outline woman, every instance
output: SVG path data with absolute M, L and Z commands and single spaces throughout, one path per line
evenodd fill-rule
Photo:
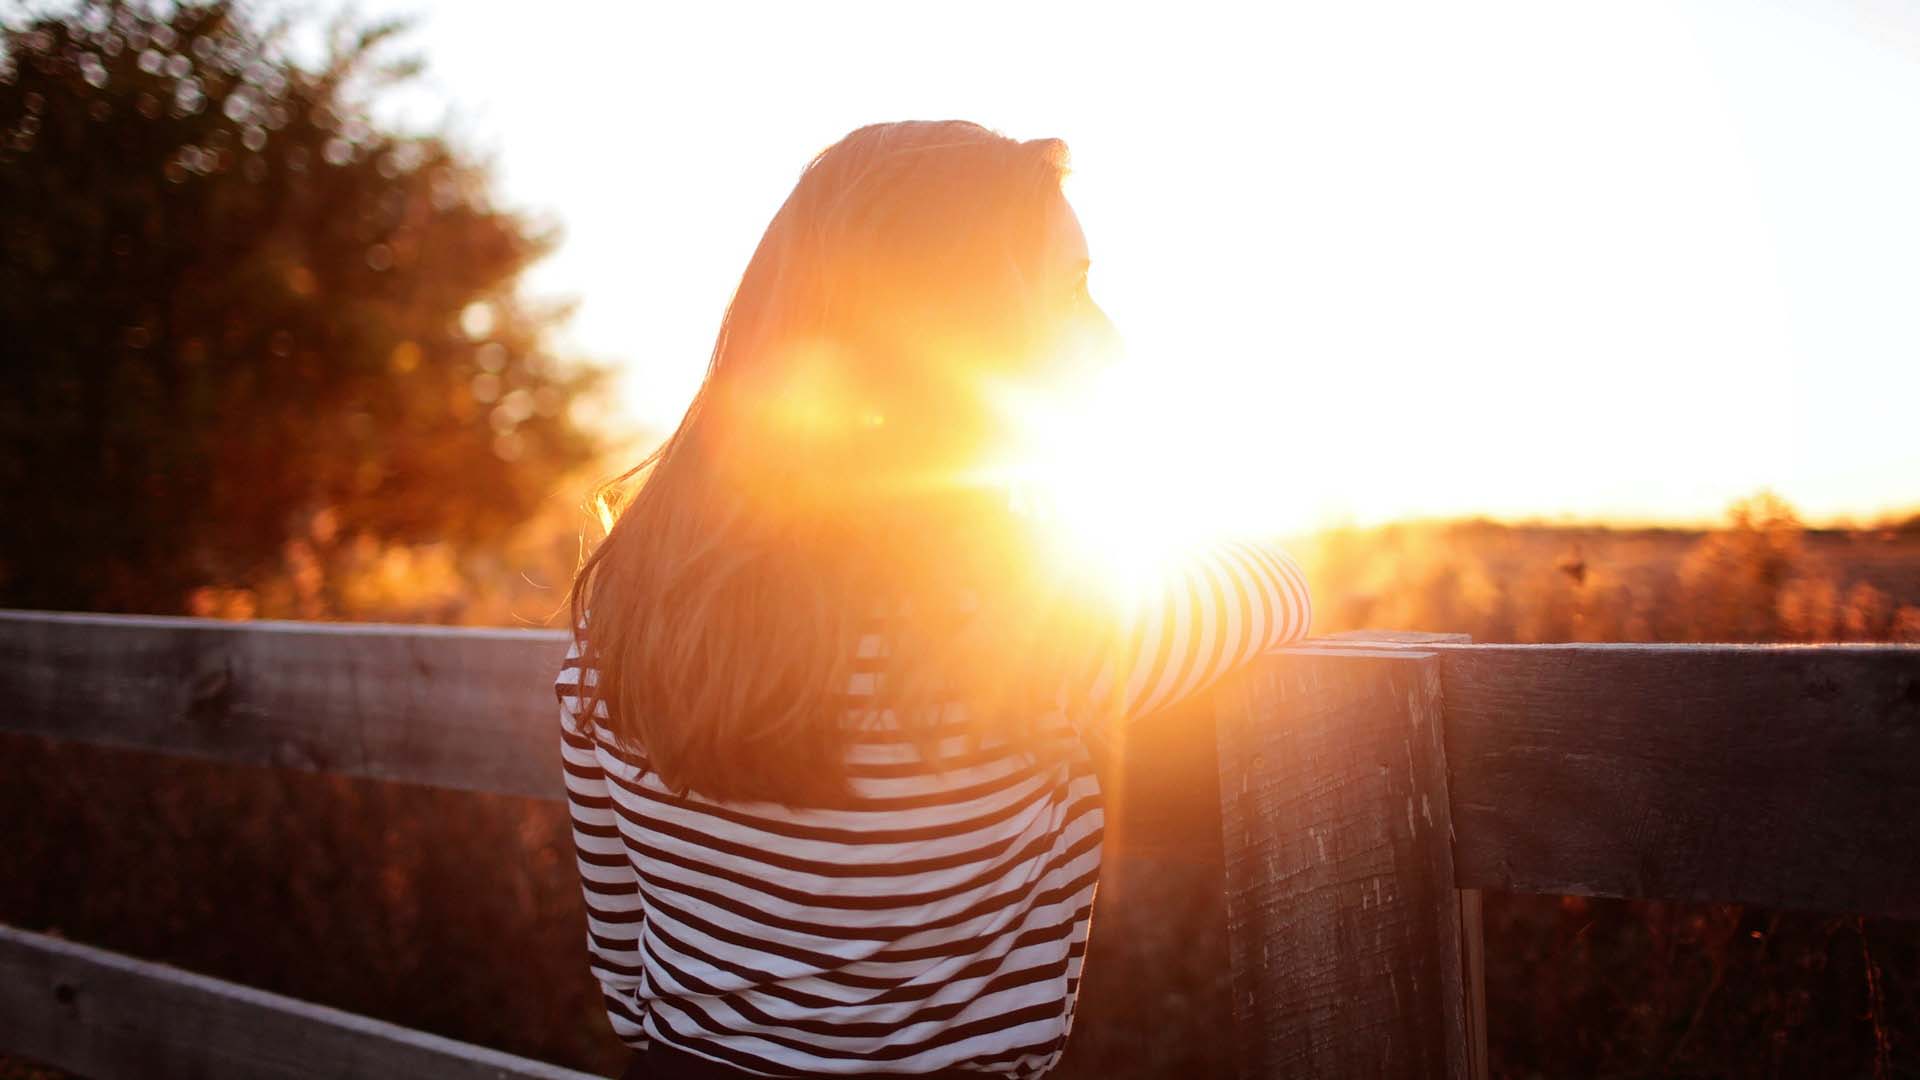
M 862 127 L 816 157 L 765 232 L 723 320 L 704 385 L 671 439 L 623 480 L 641 481 L 572 585 L 574 645 L 558 678 L 565 770 L 588 918 L 590 961 L 616 1034 L 639 1052 L 629 1077 L 1042 1075 L 1059 1060 L 1071 1024 L 1100 860 L 1102 748 L 1138 721 L 1264 650 L 1305 635 L 1310 609 L 1300 573 L 1281 551 L 1237 543 L 1194 554 L 1152 589 L 1123 598 L 1055 554 L 1044 516 L 1015 496 L 1022 431 L 1009 418 L 1008 397 L 1069 380 L 1097 361 L 1110 330 L 1086 291 L 1086 241 L 1061 191 L 1066 151 L 1057 140 L 1014 141 L 967 122 L 911 122 Z

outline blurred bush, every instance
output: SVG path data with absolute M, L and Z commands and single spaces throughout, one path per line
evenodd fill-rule
M 1467 633 L 1484 642 L 1620 641 L 1920 641 L 1920 530 L 1896 518 L 1865 528 L 1808 529 L 1785 500 L 1763 491 L 1730 506 L 1724 526 L 1710 530 L 1513 525 L 1480 520 L 1401 523 L 1372 529 L 1338 528 L 1303 538 L 1297 545 L 1315 592 L 1317 634 L 1359 629 L 1442 630 Z
M 412 75 L 414 62 L 389 56 L 399 24 L 337 22 L 318 65 L 297 63 L 286 46 L 291 24 L 265 25 L 236 4 L 86 2 L 0 29 L 0 510 L 0 606 L 326 617 L 370 608 L 394 557 L 415 560 L 398 570 L 460 579 L 472 558 L 523 528 L 562 477 L 590 461 L 602 445 L 580 416 L 604 389 L 605 370 L 556 358 L 547 341 L 564 308 L 525 299 L 517 285 L 521 272 L 553 245 L 553 232 L 493 204 L 487 171 L 443 136 L 385 131 L 368 117 L 371 97 Z M 332 596 L 332 555 L 357 582 Z

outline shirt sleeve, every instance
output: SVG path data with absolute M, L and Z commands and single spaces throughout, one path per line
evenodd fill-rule
M 1103 725 L 1129 725 L 1196 694 L 1258 654 L 1305 638 L 1313 612 L 1304 576 L 1291 556 L 1275 545 L 1231 541 L 1208 549 L 1171 571 L 1120 619 L 1107 647 L 1090 664 L 1085 701 L 1091 716 Z
M 643 1027 L 642 964 L 640 937 L 646 917 L 636 872 L 630 861 L 618 829 L 617 814 L 595 747 L 595 722 L 580 718 L 581 690 L 594 684 L 595 673 L 583 657 L 580 634 L 576 633 L 554 686 L 560 705 L 562 765 L 573 841 L 586 911 L 589 968 L 601 987 L 603 1000 L 614 1032 L 627 1045 L 644 1049 L 648 1041 Z M 596 704 L 595 716 L 606 716 L 604 703 Z

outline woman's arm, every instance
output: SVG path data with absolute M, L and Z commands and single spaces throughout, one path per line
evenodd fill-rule
M 1303 574 L 1293 559 L 1276 545 L 1231 541 L 1205 551 L 1173 570 L 1124 617 L 1090 680 L 1086 700 L 1093 716 L 1109 725 L 1133 723 L 1195 694 L 1257 654 L 1305 638 L 1311 622 L 1311 602 Z
M 587 917 L 589 968 L 600 984 L 609 1019 L 616 1035 L 629 1045 L 643 1047 L 648 1040 L 642 1027 L 642 1006 L 634 993 L 641 986 L 642 962 L 639 939 L 644 923 L 644 907 L 636 876 L 621 839 L 608 783 L 595 751 L 593 724 L 580 719 L 582 685 L 592 685 L 595 675 L 583 660 L 577 632 L 554 686 L 561 706 L 562 763 L 573 839 Z M 604 715 L 604 703 L 595 712 Z

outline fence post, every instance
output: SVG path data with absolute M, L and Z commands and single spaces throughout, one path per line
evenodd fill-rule
M 1479 990 L 1478 898 L 1455 889 L 1439 660 L 1414 644 L 1380 649 L 1346 642 L 1290 649 L 1265 659 L 1219 698 L 1217 723 L 1237 1068 L 1243 1080 L 1283 1077 L 1484 1077 L 1484 1027 Z

